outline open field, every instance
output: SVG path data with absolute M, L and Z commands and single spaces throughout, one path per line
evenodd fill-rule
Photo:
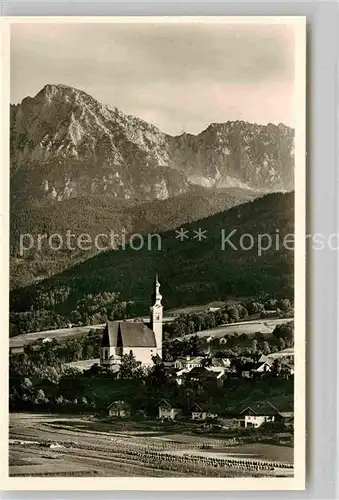
M 218 327 L 211 329 L 205 330 L 192 334 L 188 334 L 179 338 L 184 339 L 188 339 L 196 335 L 199 337 L 211 337 L 220 338 L 226 335 L 235 334 L 250 334 L 261 333 L 265 335 L 271 335 L 276 325 L 281 324 L 288 322 L 293 321 L 293 318 L 285 318 L 281 319 L 264 319 L 240 322 L 230 324 L 222 325 Z
M 99 325 L 79 326 L 70 328 L 66 328 L 54 330 L 50 330 L 23 334 L 13 337 L 9 339 L 9 345 L 10 349 L 22 347 L 23 346 L 37 341 L 40 339 L 45 339 L 45 338 L 61 340 L 70 337 L 74 337 L 81 336 L 87 333 L 91 330 L 99 329 L 103 329 L 105 325 L 101 324 Z
M 218 477 L 265 477 L 272 476 L 285 477 L 293 475 L 293 448 L 263 444 L 239 445 L 231 445 L 232 440 L 214 439 L 209 437 L 170 433 L 156 429 L 152 434 L 135 429 L 128 430 L 128 423 L 123 431 L 120 424 L 98 421 L 92 417 L 42 414 L 11 414 L 9 434 L 10 439 L 9 472 L 11 476 L 100 476 L 199 477 L 205 476 Z
M 219 307 L 221 308 L 225 306 L 225 304 L 231 304 L 240 302 L 244 299 L 237 299 L 226 301 L 216 301 L 212 302 L 202 305 L 196 305 L 179 308 L 169 310 L 164 314 L 171 316 L 178 316 L 181 314 L 189 314 L 201 312 L 206 311 L 210 308 Z

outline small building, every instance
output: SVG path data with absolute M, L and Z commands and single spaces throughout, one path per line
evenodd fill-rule
M 267 423 L 272 423 L 276 421 L 277 416 L 279 413 L 275 407 L 269 403 L 265 403 L 259 406 L 257 405 L 248 406 L 240 412 L 240 416 L 243 420 L 243 426 L 246 428 L 259 428 L 262 424 Z
M 107 408 L 109 417 L 115 417 L 120 418 L 129 417 L 131 413 L 130 405 L 129 405 L 123 401 L 115 401 Z
M 212 370 L 217 369 L 215 370 L 222 369 L 229 369 L 231 365 L 231 362 L 229 358 L 212 358 L 209 364 L 207 365 L 206 365 L 208 369 Z
M 273 363 L 271 359 L 264 361 L 259 361 L 258 363 L 250 362 L 245 363 L 241 369 L 241 377 L 246 378 L 251 378 L 264 375 L 272 371 L 272 369 Z
M 280 421 L 284 423 L 286 427 L 291 428 L 294 426 L 294 412 L 279 412 L 276 418 L 277 421 Z
M 161 419 L 170 420 L 174 420 L 181 412 L 180 408 L 176 407 L 172 405 L 167 401 L 163 399 L 158 404 L 158 418 Z
M 189 370 L 190 370 L 197 367 L 201 367 L 205 358 L 202 356 L 196 356 L 190 357 L 192 356 L 188 356 L 184 357 L 180 357 L 176 359 L 175 363 L 175 367 L 180 370 L 184 369 Z
M 211 370 L 207 368 L 203 367 L 196 367 L 187 372 L 183 372 L 181 375 L 181 379 L 183 383 L 192 383 L 196 384 L 199 388 L 219 388 L 223 386 L 226 375 L 224 369 L 215 370 Z
M 213 419 L 218 418 L 218 412 L 214 409 L 206 404 L 202 404 L 194 403 L 190 408 L 191 419 L 196 420 L 203 421 L 207 419 Z
M 264 374 L 270 372 L 271 372 L 273 363 L 271 360 L 266 360 L 268 361 L 260 362 L 256 363 L 253 368 L 252 370 L 254 374 Z

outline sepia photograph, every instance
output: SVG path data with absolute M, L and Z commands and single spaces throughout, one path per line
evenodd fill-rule
M 8 366 L 7 471 L 12 490 L 33 487 L 68 489 L 73 479 L 80 489 L 100 488 L 106 479 L 109 490 L 121 485 L 129 490 L 130 478 L 141 478 L 135 489 L 166 489 L 171 479 L 189 480 L 190 489 L 216 484 L 218 489 L 303 489 L 305 461 L 305 352 L 304 232 L 305 208 L 305 18 L 299 17 L 141 18 L 23 18 L 8 20 L 8 100 L 3 105 L 8 110 L 9 302 Z

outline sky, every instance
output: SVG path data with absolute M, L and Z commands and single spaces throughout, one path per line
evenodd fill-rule
M 197 134 L 211 123 L 241 120 L 262 124 L 282 122 L 293 127 L 294 57 L 294 32 L 291 26 L 280 24 L 162 24 L 153 22 L 144 24 L 122 23 L 89 24 L 25 23 L 13 24 L 11 28 L 11 103 L 17 103 L 27 96 L 34 96 L 47 84 L 66 84 L 85 91 L 101 102 L 143 119 L 157 126 L 164 132 L 175 135 L 185 132 Z

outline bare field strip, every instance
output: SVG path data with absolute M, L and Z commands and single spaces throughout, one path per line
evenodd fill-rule
M 9 339 L 9 348 L 19 347 L 35 342 L 41 339 L 47 338 L 60 340 L 63 339 L 65 340 L 70 337 L 74 337 L 81 336 L 88 333 L 92 330 L 98 329 L 100 330 L 104 328 L 105 324 L 101 324 L 97 325 L 92 325 L 88 326 L 67 328 L 35 332 L 18 335 Z
M 264 335 L 271 335 L 276 325 L 277 325 L 293 321 L 293 318 L 283 319 L 267 319 L 253 320 L 241 322 L 232 323 L 224 325 L 219 326 L 215 328 L 200 331 L 193 334 L 186 334 L 179 338 L 184 339 L 188 339 L 197 335 L 199 337 L 209 337 L 220 338 L 226 335 L 235 334 L 244 334 L 248 335 L 257 333 L 261 333 Z M 176 338 L 172 339 L 175 340 Z
M 10 419 L 10 475 L 21 476 L 37 475 L 42 476 L 108 476 L 113 477 L 126 476 L 173 477 L 258 477 L 277 476 L 284 477 L 293 475 L 293 449 L 260 444 L 237 446 L 222 446 L 223 442 L 204 437 L 179 434 L 160 435 L 153 437 L 131 432 L 120 432 L 112 426 L 111 431 L 86 430 L 86 424 L 90 429 L 94 422 L 87 418 L 45 415 L 11 414 Z M 214 443 L 214 448 L 208 451 L 200 449 L 202 444 Z M 274 463 L 278 458 L 286 463 Z M 216 443 L 221 443 L 221 447 L 217 448 Z

